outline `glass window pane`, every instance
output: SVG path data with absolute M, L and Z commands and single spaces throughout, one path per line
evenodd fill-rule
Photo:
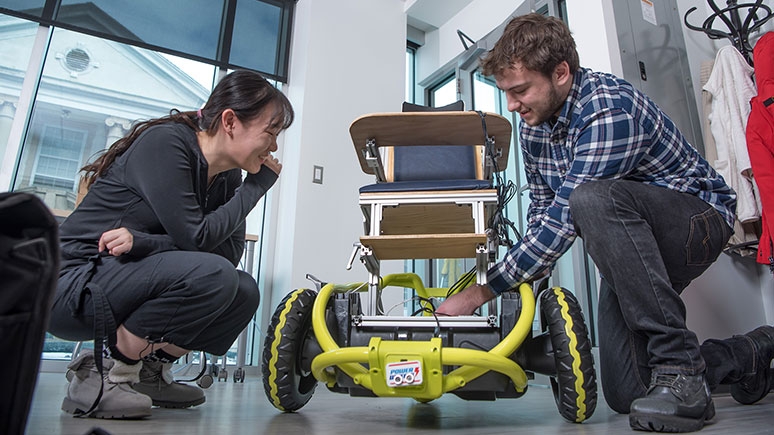
M 200 84 L 206 89 L 213 89 L 216 83 L 216 68 L 211 65 L 171 55 L 160 53 L 161 56 L 176 66 L 189 77 Z
M 456 81 L 453 75 L 450 79 L 432 90 L 431 95 L 432 107 L 439 107 L 453 103 L 459 98 L 457 98 Z
M 75 189 L 75 179 L 73 175 L 78 172 L 80 159 L 85 143 L 87 132 L 82 130 L 59 128 L 52 125 L 45 125 L 38 150 L 38 158 L 32 184 L 38 186 L 59 187 L 65 189 Z
M 80 351 L 93 350 L 93 341 L 83 342 L 79 343 L 65 340 L 58 338 L 47 332 L 45 335 L 45 339 L 42 354 L 42 359 L 70 361 L 73 357 L 73 353 L 80 350 Z
M 0 163 L 4 157 L 11 128 L 18 104 L 22 86 L 25 77 L 37 31 L 39 27 L 37 23 L 0 14 L 0 64 L 3 70 L 0 74 Z
M 497 103 L 498 95 L 500 91 L 491 83 L 483 78 L 477 73 L 473 82 L 474 110 L 478 110 L 495 113 L 498 113 Z
M 0 11 L 49 24 L 52 19 L 55 26 L 64 26 L 70 29 L 148 48 L 159 48 L 169 52 L 218 65 L 252 69 L 282 81 L 286 81 L 294 2 L 286 0 L 168 0 L 161 2 L 154 0 L 134 0 L 130 3 L 111 0 L 0 0 Z M 45 8 L 47 3 L 52 6 L 58 2 L 58 7 Z
M 139 48 L 62 29 L 55 29 L 45 61 L 42 75 L 16 176 L 14 190 L 35 193 L 52 209 L 73 210 L 79 169 L 96 154 L 126 134 L 134 121 L 166 115 L 173 108 L 181 110 L 195 110 L 203 105 L 211 89 L 210 85 L 204 85 L 191 76 L 205 77 L 198 80 L 212 83 L 214 67 L 197 63 L 198 71 L 187 72 L 184 68 L 191 68 L 190 62 L 178 62 L 175 58 Z M 207 68 L 210 72 L 207 81 Z
M 62 0 L 55 20 L 86 29 L 142 43 L 149 44 L 209 59 L 216 59 L 224 7 L 224 1 L 206 0 L 133 0 L 129 2 L 122 2 L 111 0 Z
M 279 60 L 279 47 L 282 11 L 281 7 L 254 0 L 238 0 L 234 22 L 233 36 L 229 62 L 234 65 L 276 74 Z
M 0 7 L 19 12 L 21 12 L 39 17 L 42 16 L 42 13 L 46 0 L 0 0 Z
M 411 48 L 407 48 L 406 53 L 406 84 L 405 101 L 412 103 L 415 103 L 415 59 L 416 55 L 415 50 Z

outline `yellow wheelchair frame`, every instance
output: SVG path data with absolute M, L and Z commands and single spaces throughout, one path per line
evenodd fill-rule
M 312 371 L 315 378 L 331 386 L 335 385 L 335 378 L 326 368 L 336 366 L 353 379 L 355 383 L 373 391 L 379 396 L 393 396 L 410 397 L 420 400 L 433 400 L 445 393 L 459 388 L 490 370 L 494 370 L 509 377 L 518 392 L 523 392 L 527 384 L 527 377 L 523 369 L 515 362 L 508 358 L 521 344 L 531 331 L 535 303 L 531 287 L 525 284 L 521 286 L 520 291 L 525 308 L 516 326 L 500 344 L 488 352 L 473 349 L 445 348 L 437 336 L 429 341 L 415 342 L 385 341 L 374 336 L 366 347 L 340 348 L 332 338 L 324 321 L 326 301 L 337 288 L 330 284 L 323 287 L 314 304 L 312 322 L 315 334 L 323 352 L 312 360 Z M 386 385 L 383 367 L 389 362 L 400 361 L 410 358 L 420 359 L 431 375 L 425 384 L 419 387 L 391 388 Z M 384 279 L 385 286 L 401 280 L 412 281 L 419 277 L 413 273 L 387 275 Z M 462 366 L 447 374 L 442 374 L 443 365 Z M 367 363 L 371 368 L 367 369 L 361 363 Z
M 308 275 L 318 289 L 298 289 L 288 294 L 276 309 L 265 340 L 263 356 L 263 378 L 266 396 L 277 409 L 288 412 L 300 409 L 309 401 L 319 381 L 335 392 L 384 397 L 405 397 L 428 403 L 449 392 L 467 400 L 491 400 L 495 398 L 518 398 L 526 392 L 529 378 L 537 373 L 549 376 L 560 415 L 571 422 L 583 422 L 593 414 L 596 403 L 596 380 L 588 333 L 580 308 L 573 294 L 559 286 L 537 292 L 528 284 L 522 284 L 516 293 L 503 294 L 499 318 L 497 303 L 489 302 L 487 316 L 444 317 L 434 314 L 430 299 L 448 295 L 473 282 L 485 283 L 486 272 L 497 252 L 497 241 L 483 223 L 499 199 L 488 190 L 459 192 L 361 193 L 366 234 L 353 251 L 350 266 L 358 253 L 369 274 L 369 281 L 342 285 L 323 283 Z M 470 131 L 489 118 L 493 135 L 510 138 L 510 123 L 498 115 L 469 112 L 443 113 L 379 114 L 358 118 L 350 129 L 363 170 L 387 181 L 375 144 L 396 146 L 418 144 L 442 145 L 472 143 Z M 379 274 L 379 260 L 414 258 L 476 258 L 476 273 L 467 277 L 459 288 L 426 288 L 418 275 L 411 273 Z M 424 306 L 424 317 L 386 316 L 378 309 L 382 292 L 389 287 L 413 289 Z M 484 123 L 489 161 L 495 172 L 507 159 L 507 149 L 494 152 Z M 544 333 L 534 338 L 532 329 L 538 305 Z M 423 213 L 426 228 L 416 227 L 417 214 Z M 491 177 L 492 167 L 481 171 L 482 178 Z M 448 231 L 438 235 L 431 231 L 438 225 Z M 469 217 L 472 212 L 472 223 L 456 224 Z M 401 206 L 405 216 L 395 212 Z

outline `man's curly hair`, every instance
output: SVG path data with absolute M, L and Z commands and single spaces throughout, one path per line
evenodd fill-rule
M 533 13 L 513 18 L 506 26 L 502 35 L 491 50 L 485 55 L 480 64 L 482 73 L 487 76 L 497 75 L 517 62 L 529 70 L 536 71 L 546 76 L 550 76 L 556 66 L 566 60 L 573 74 L 579 67 L 579 59 L 574 40 L 568 27 L 560 19 Z

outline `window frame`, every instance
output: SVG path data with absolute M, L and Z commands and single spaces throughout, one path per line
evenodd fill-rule
M 231 47 L 234 35 L 234 26 L 238 0 L 222 0 L 224 5 L 224 12 L 219 35 L 215 58 L 208 58 L 177 50 L 128 38 L 75 25 L 55 19 L 62 0 L 46 0 L 44 6 L 39 15 L 19 11 L 0 6 L 0 13 L 36 22 L 45 27 L 56 27 L 142 48 L 176 56 L 212 65 L 225 70 L 232 69 L 254 69 L 269 78 L 283 83 L 287 83 L 293 18 L 296 0 L 249 0 L 268 4 L 280 8 L 280 27 L 277 42 L 277 54 L 279 58 L 275 64 L 275 71 L 262 71 L 233 63 L 230 59 Z
M 31 173 L 30 187 L 31 186 L 67 189 L 65 187 L 55 184 L 41 184 L 35 181 L 39 175 L 48 178 L 58 181 L 62 181 L 66 180 L 72 183 L 69 189 L 75 193 L 77 187 L 76 178 L 80 169 L 80 162 L 84 152 L 88 139 L 88 130 L 58 126 L 48 123 L 43 126 L 40 144 L 37 149 L 33 167 Z M 66 132 L 77 133 L 81 135 L 81 139 L 77 153 L 72 153 L 77 156 L 75 159 L 70 159 L 52 155 L 44 155 L 45 149 L 62 149 L 55 144 L 51 144 L 52 138 L 58 133 L 62 134 Z M 60 161 L 76 161 L 75 171 L 71 179 L 43 173 L 39 170 L 39 166 L 41 157 L 59 160 Z

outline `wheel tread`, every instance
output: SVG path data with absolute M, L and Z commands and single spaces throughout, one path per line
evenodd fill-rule
M 311 399 L 317 384 L 311 373 L 305 374 L 299 373 L 298 362 L 299 353 L 303 348 L 303 342 L 311 326 L 311 313 L 316 293 L 308 289 L 297 289 L 286 296 L 277 307 L 270 321 L 265 340 L 262 358 L 262 368 L 264 389 L 268 399 L 277 409 L 287 412 L 296 411 L 302 407 Z
M 596 407 L 596 375 L 588 332 L 578 301 L 567 289 L 556 287 L 543 291 L 541 297 L 541 314 L 551 337 L 557 369 L 557 376 L 551 380 L 560 415 L 569 421 L 579 423 L 591 417 Z

